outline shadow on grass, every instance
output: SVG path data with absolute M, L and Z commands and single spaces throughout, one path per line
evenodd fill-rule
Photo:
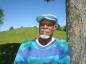
M 17 52 L 20 45 L 20 43 L 13 43 L 11 44 L 0 44 L 0 64 L 13 64 L 13 62 L 15 58 Z

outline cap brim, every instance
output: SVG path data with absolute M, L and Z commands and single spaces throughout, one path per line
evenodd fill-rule
M 55 22 L 57 21 L 57 19 L 53 17 L 49 17 L 45 16 L 47 17 L 42 16 L 38 16 L 40 17 L 37 17 L 36 21 L 37 19 L 37 22 L 43 21 L 41 20 L 46 19 L 50 21 Z

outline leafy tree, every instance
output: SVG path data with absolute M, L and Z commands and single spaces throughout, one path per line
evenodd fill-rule
M 49 2 L 55 1 L 53 0 L 45 0 L 43 1 L 48 3 Z
M 15 28 L 13 26 L 9 28 L 11 29 L 8 30 L 11 30 Z
M 4 22 L 3 23 L 3 18 L 4 14 L 2 9 L 0 9 L 0 24 L 1 26 Z
M 56 30 L 61 30 L 61 27 L 59 23 L 56 28 Z
M 64 26 L 63 29 L 63 31 L 66 31 L 66 26 Z

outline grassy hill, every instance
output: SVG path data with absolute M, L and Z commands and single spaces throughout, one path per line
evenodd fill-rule
M 35 38 L 39 36 L 39 32 L 38 28 L 34 27 L 35 28 L 28 27 L 24 27 L 26 28 L 20 28 L 6 31 L 0 32 L 0 44 L 11 43 L 19 43 L 25 40 Z M 59 38 L 66 39 L 66 32 L 62 31 L 58 31 L 57 29 L 54 33 L 54 37 Z
M 19 29 L 7 30 L 9 31 L 0 32 L 0 42 L 2 42 L 2 44 L 7 43 L 19 43 L 27 39 L 31 39 L 37 37 L 38 35 L 38 29 L 36 28 L 17 28 Z

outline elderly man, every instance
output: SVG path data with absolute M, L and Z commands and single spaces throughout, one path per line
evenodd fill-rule
M 55 29 L 57 24 L 57 20 L 55 16 L 53 15 L 41 15 L 43 16 L 39 16 L 38 15 L 37 20 L 39 24 L 39 37 L 35 39 L 29 40 L 26 41 L 22 43 L 19 49 L 15 59 L 14 64 L 70 64 L 70 56 L 69 49 L 68 45 L 66 41 L 57 39 L 53 37 L 53 33 Z

